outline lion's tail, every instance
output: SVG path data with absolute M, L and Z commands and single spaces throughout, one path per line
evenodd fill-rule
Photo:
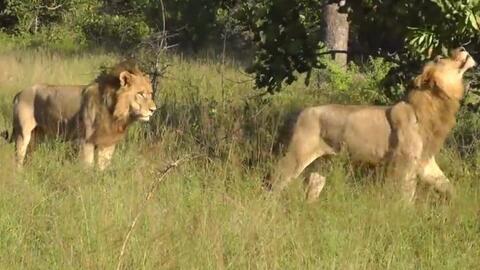
M 5 131 L 0 132 L 0 137 L 7 141 L 9 141 L 9 134 L 8 130 L 3 130 Z
M 0 132 L 0 138 L 2 138 L 10 143 L 14 142 L 13 141 L 14 135 L 16 131 L 15 128 L 16 124 L 15 121 L 17 121 L 14 118 L 13 129 L 11 133 L 10 134 L 8 130 L 4 130 Z M 14 96 L 13 103 L 14 108 L 15 108 L 18 102 L 18 99 L 21 92 L 19 92 Z M 14 114 L 15 115 L 15 111 Z M 15 116 L 13 117 L 15 118 Z

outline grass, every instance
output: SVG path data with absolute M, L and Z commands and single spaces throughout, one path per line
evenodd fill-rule
M 179 157 L 196 154 L 202 156 L 177 167 L 159 187 L 143 213 L 127 247 L 124 269 L 477 269 L 480 255 L 480 190 L 478 183 L 480 154 L 475 129 L 476 118 L 463 115 L 455 135 L 439 158 L 440 165 L 452 180 L 457 190 L 457 198 L 450 204 L 437 203 L 432 194 L 412 207 L 401 205 L 396 190 L 375 180 L 375 175 L 363 174 L 351 167 L 345 158 L 328 161 L 319 167 L 327 177 L 327 184 L 318 202 L 311 205 L 305 204 L 301 181 L 296 181 L 280 198 L 274 198 L 261 189 L 261 181 L 275 159 L 273 143 L 281 124 L 291 111 L 304 106 L 333 100 L 331 95 L 325 95 L 313 86 L 305 87 L 300 83 L 290 86 L 278 96 L 261 101 L 247 97 L 252 94 L 252 82 L 238 83 L 247 79 L 232 62 L 226 70 L 223 90 L 218 62 L 212 59 L 191 60 L 172 56 L 169 72 L 163 82 L 157 100 L 160 109 L 151 124 L 135 124 L 115 154 L 112 167 L 105 172 L 85 170 L 77 164 L 75 151 L 70 144 L 52 140 L 38 146 L 24 171 L 15 171 L 13 164 L 13 145 L 0 143 L 0 269 L 114 269 L 125 236 L 132 220 L 138 212 L 157 171 Z M 100 65 L 116 59 L 116 55 L 94 54 L 61 55 L 44 51 L 27 51 L 6 52 L 0 56 L 0 131 L 11 126 L 11 101 L 15 92 L 36 82 L 61 83 L 87 83 L 93 79 Z M 460 142 L 467 145 L 468 151 L 461 151 Z

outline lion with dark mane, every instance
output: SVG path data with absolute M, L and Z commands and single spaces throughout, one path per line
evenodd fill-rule
M 439 58 L 426 64 L 422 72 L 414 81 L 414 85 L 406 100 L 391 106 L 327 105 L 307 108 L 302 111 L 296 121 L 285 156 L 281 158 L 272 174 L 272 187 L 274 191 L 282 191 L 290 181 L 298 176 L 312 162 L 323 155 L 336 155 L 344 146 L 353 160 L 375 165 L 387 164 L 387 178 L 399 181 L 404 198 L 411 203 L 415 199 L 417 177 L 448 198 L 453 194 L 453 186 L 436 163 L 435 156 L 441 149 L 449 133 L 455 125 L 457 112 L 464 94 L 463 75 L 465 71 L 475 66 L 475 61 L 463 47 L 452 51 L 450 58 Z M 325 177 L 313 172 L 308 179 L 307 190 L 307 201 L 316 201 L 325 184 Z
M 18 93 L 14 98 L 13 119 L 13 130 L 11 140 L 15 142 L 17 166 L 23 165 L 28 146 L 34 133 L 39 133 L 68 140 L 77 140 L 80 145 L 80 158 L 86 165 L 93 165 L 95 150 L 97 150 L 97 163 L 100 169 L 104 169 L 109 163 L 117 143 L 121 140 L 130 124 L 135 120 L 148 121 L 156 109 L 153 99 L 152 85 L 148 77 L 131 61 L 124 61 L 104 71 L 90 85 L 82 86 L 35 85 Z

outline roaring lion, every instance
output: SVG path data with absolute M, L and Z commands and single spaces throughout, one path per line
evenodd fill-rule
M 156 109 L 153 99 L 152 85 L 148 77 L 131 61 L 123 61 L 100 74 L 90 85 L 80 86 L 35 85 L 18 93 L 14 98 L 13 115 L 13 130 L 11 140 L 15 142 L 17 166 L 23 165 L 27 149 L 33 133 L 39 132 L 46 135 L 57 137 L 67 140 L 77 140 L 80 145 L 80 160 L 91 167 L 94 162 L 94 153 L 97 149 L 97 164 L 100 169 L 104 169 L 109 163 L 116 145 L 122 138 L 130 124 L 135 120 L 148 121 Z
M 386 177 L 400 182 L 404 198 L 410 202 L 414 200 L 417 182 L 417 176 L 436 190 L 447 197 L 453 196 L 453 188 L 449 180 L 440 169 L 435 160 L 435 156 L 440 150 L 447 136 L 455 125 L 457 112 L 464 93 L 463 73 L 477 64 L 464 48 L 452 50 L 449 58 L 438 58 L 426 64 L 422 72 L 414 81 L 414 86 L 409 93 L 406 100 L 391 106 L 329 105 L 306 108 L 302 111 L 296 121 L 286 153 L 279 161 L 272 174 L 272 190 L 278 192 L 285 188 L 291 180 L 299 176 L 308 165 L 318 158 L 325 155 L 335 155 L 341 148 L 345 148 L 352 160 L 375 165 L 386 164 Z M 325 183 L 325 177 L 313 172 L 307 182 L 307 201 L 316 201 Z

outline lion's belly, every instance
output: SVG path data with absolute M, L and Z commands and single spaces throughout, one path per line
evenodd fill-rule
M 61 91 L 51 91 L 43 93 L 37 95 L 34 107 L 43 109 L 39 110 L 35 110 L 34 114 L 36 122 L 42 131 L 50 135 L 62 137 L 66 139 L 75 139 L 78 134 L 78 115 L 81 103 L 81 97 L 75 93 L 71 94 L 64 94 L 65 90 Z
M 343 138 L 343 142 L 353 160 L 376 164 L 383 160 L 389 149 L 389 141 L 391 133 L 391 128 L 386 116 L 386 109 L 381 107 L 370 107 L 353 113 L 349 115 L 344 127 Z

